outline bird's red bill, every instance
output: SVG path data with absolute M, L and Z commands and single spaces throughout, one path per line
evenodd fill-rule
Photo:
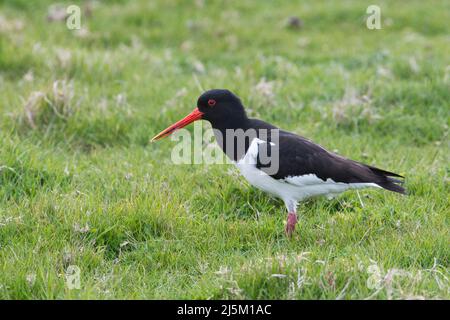
M 167 128 L 152 138 L 152 142 L 167 136 L 171 134 L 178 129 L 182 128 L 195 121 L 201 119 L 203 113 L 196 108 L 191 112 L 191 113 L 182 119 Z

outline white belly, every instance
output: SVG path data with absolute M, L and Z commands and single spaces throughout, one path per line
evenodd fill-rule
M 372 187 L 379 187 L 373 183 L 357 183 L 349 184 L 340 182 L 336 182 L 331 179 L 323 180 L 313 174 L 309 174 L 300 176 L 293 176 L 278 180 L 273 178 L 257 168 L 256 163 L 258 148 L 258 142 L 262 141 L 258 139 L 254 139 L 251 144 L 244 158 L 238 161 L 236 164 L 242 174 L 250 184 L 264 191 L 283 199 L 287 203 L 300 201 L 310 197 L 324 195 L 329 196 L 333 196 L 349 189 Z

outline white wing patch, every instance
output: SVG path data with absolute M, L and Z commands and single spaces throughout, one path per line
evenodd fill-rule
M 350 183 L 336 182 L 330 178 L 325 181 L 318 177 L 314 174 L 305 174 L 307 175 L 295 176 L 290 176 L 285 178 L 284 180 L 289 183 L 302 187 L 314 185 L 326 185 L 345 186 L 348 188 L 352 188 L 375 187 L 380 187 L 374 183 Z
M 328 182 L 333 183 L 335 182 L 331 179 L 327 179 L 329 180 L 325 181 L 319 178 L 314 174 L 305 174 L 307 175 L 297 176 L 290 176 L 285 178 L 284 180 L 292 184 L 299 186 L 303 186 L 321 184 L 327 183 Z

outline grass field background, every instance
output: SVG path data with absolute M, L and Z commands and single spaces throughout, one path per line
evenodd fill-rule
M 0 299 L 99 299 L 170 298 L 363 299 L 450 298 L 449 168 L 450 68 L 450 3 L 446 1 L 132 1 L 62 2 L 65 6 L 74 3 L 82 7 L 81 31 L 68 30 L 64 21 L 58 21 L 51 1 L 0 0 Z M 292 240 L 284 237 L 285 205 L 250 187 L 231 165 L 173 165 L 170 156 L 175 143 L 169 139 L 150 144 L 148 139 L 192 110 L 202 89 L 227 88 L 241 96 L 250 114 L 307 137 L 345 156 L 406 175 L 407 197 L 379 190 L 360 190 L 360 196 L 350 191 L 331 201 L 320 198 L 303 203 L 299 208 L 300 222 Z M 366 29 L 366 7 L 371 4 L 380 5 L 382 30 Z M 70 289 L 65 281 L 69 266 L 80 268 L 81 289 Z M 288 26 L 291 16 L 300 17 L 302 27 Z

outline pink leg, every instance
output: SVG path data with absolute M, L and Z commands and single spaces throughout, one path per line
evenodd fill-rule
M 297 214 L 294 212 L 289 212 L 287 219 L 287 222 L 285 230 L 287 236 L 290 237 L 291 237 L 293 232 L 294 232 L 296 223 L 297 223 Z

